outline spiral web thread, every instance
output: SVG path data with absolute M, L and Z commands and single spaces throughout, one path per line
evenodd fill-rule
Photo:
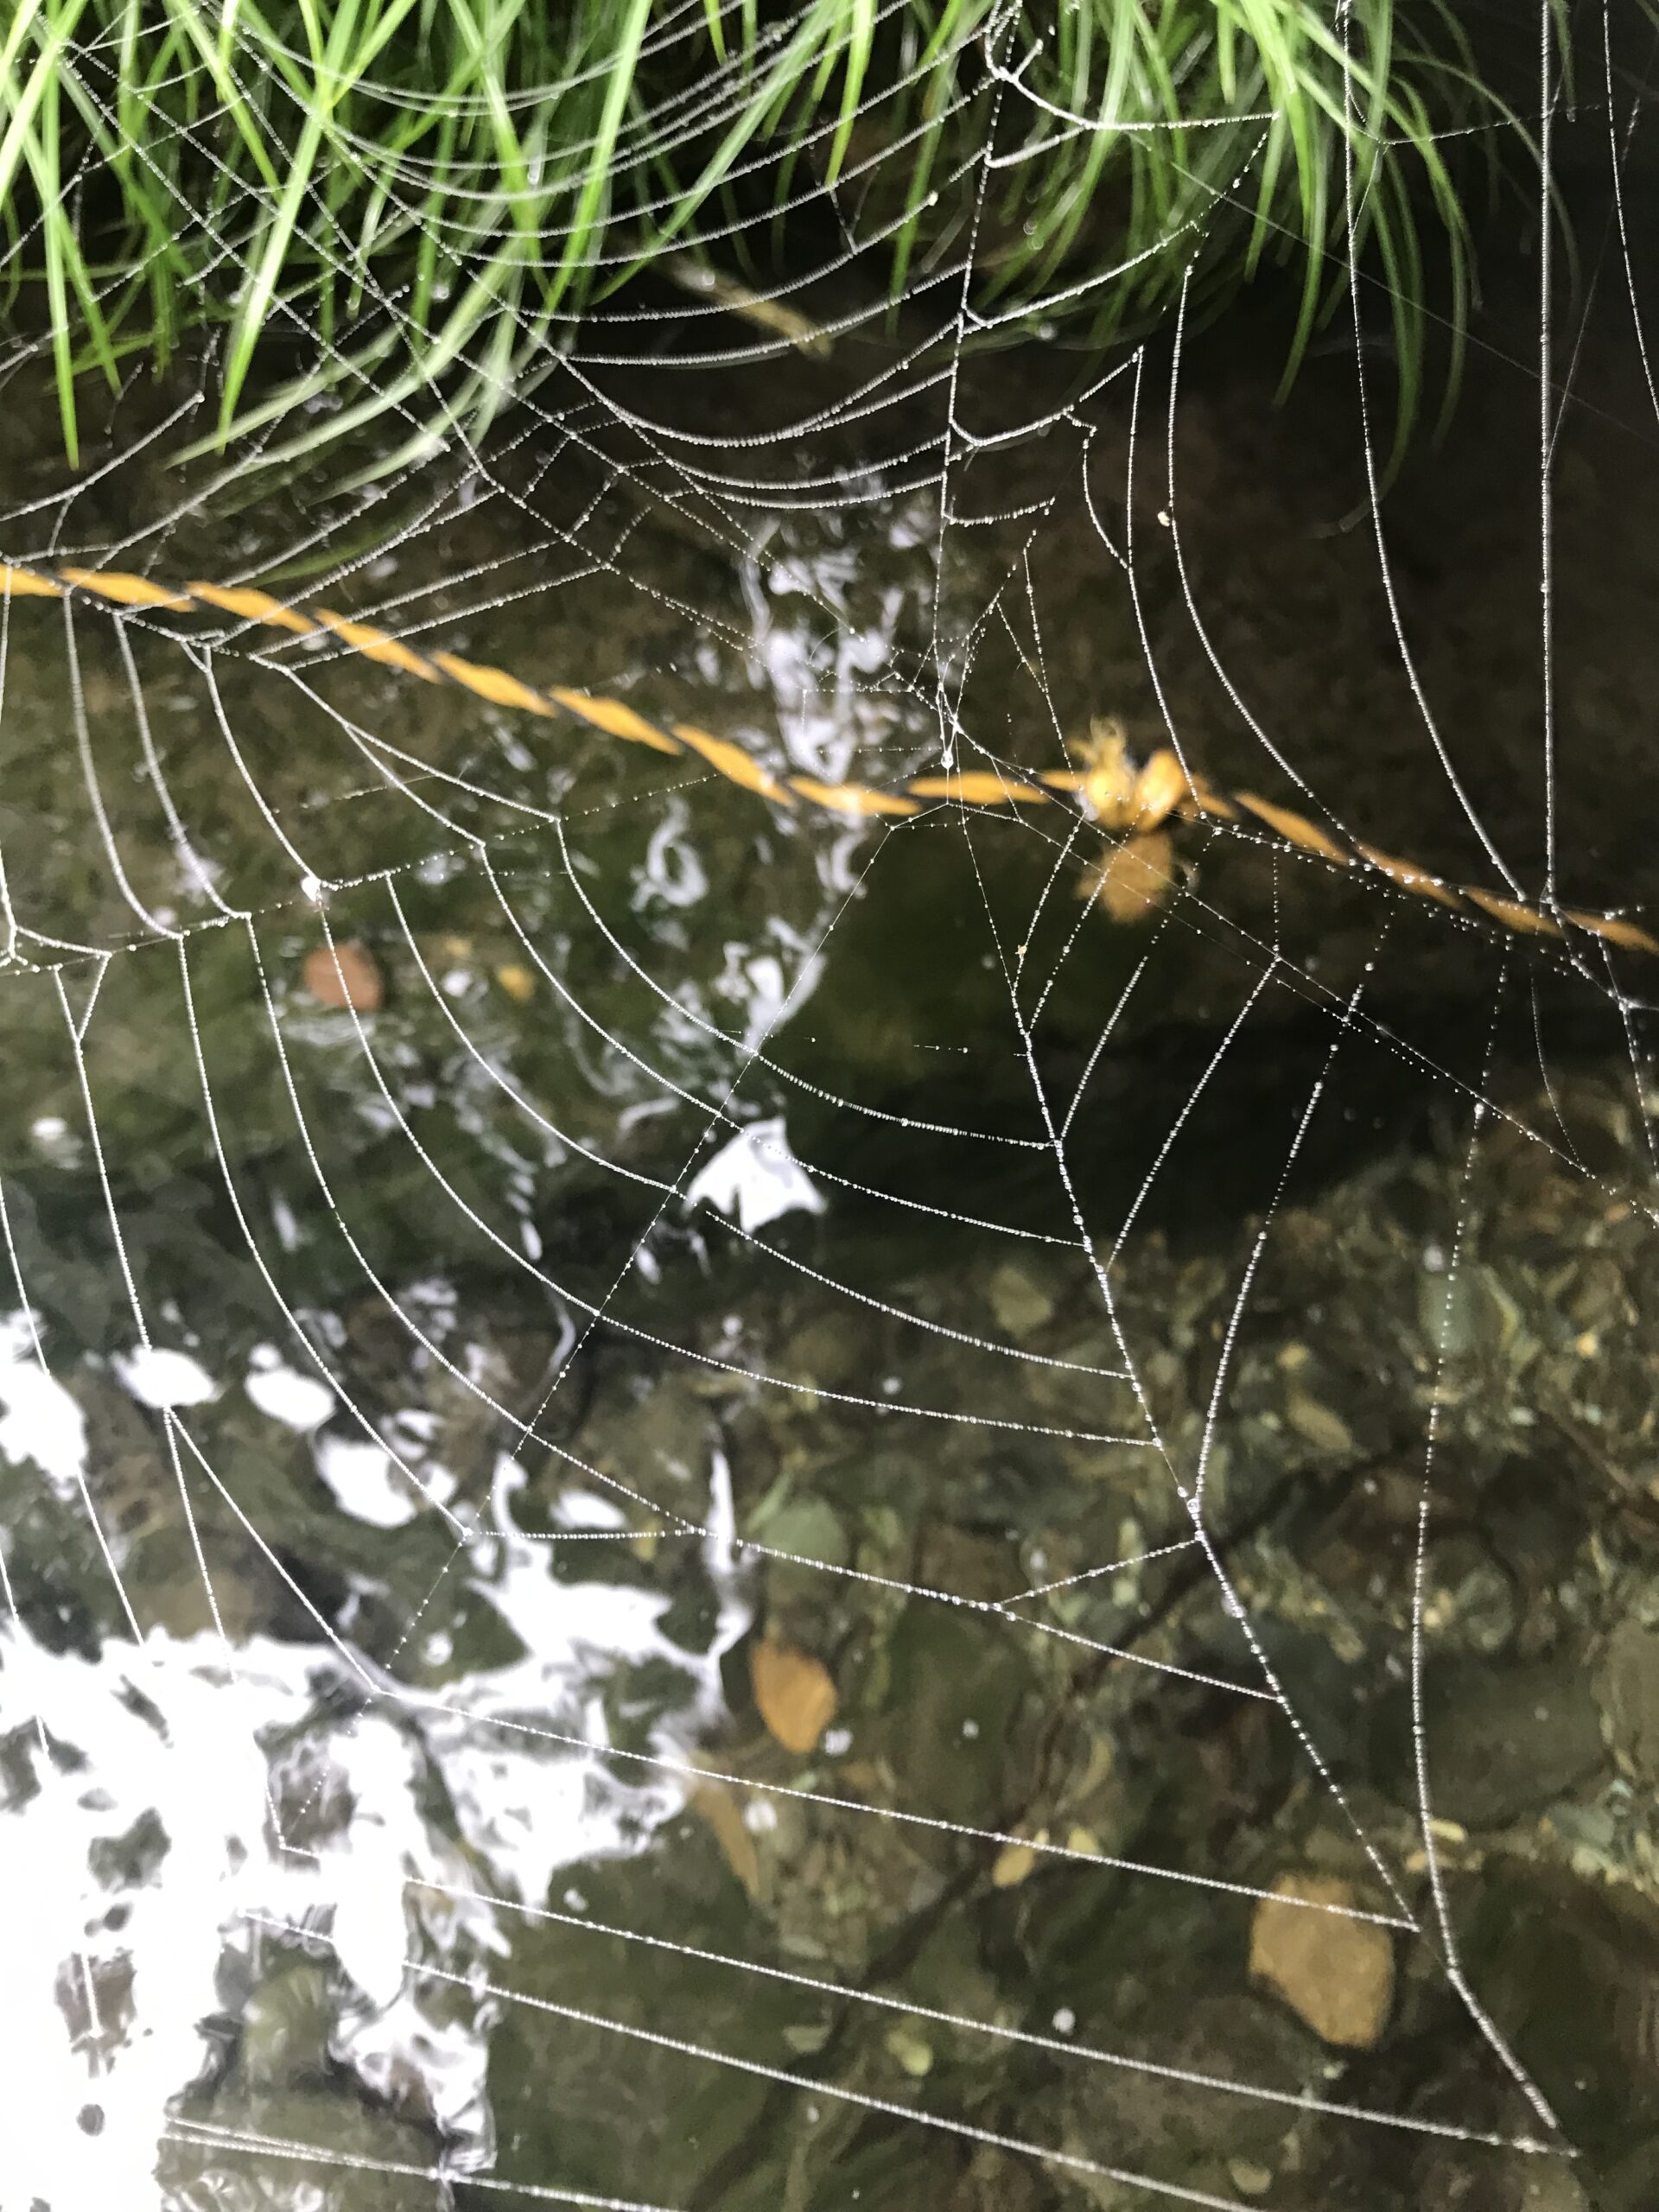
M 1240 819 L 1205 818 L 1142 852 L 1154 881 L 1127 929 L 1074 895 L 1134 832 L 1018 804 L 988 817 L 948 794 L 898 821 L 770 805 L 779 778 L 1032 776 L 1075 767 L 1055 543 L 1090 546 L 1101 592 L 1128 618 L 1159 719 L 1131 732 L 1209 767 L 1170 683 L 1176 654 L 1215 677 L 1235 759 L 1349 845 L 1366 837 L 1311 744 L 1276 728 L 1208 625 L 1178 468 L 1185 321 L 1090 382 L 982 423 L 976 226 L 1000 181 L 988 163 L 973 221 L 901 319 L 897 343 L 846 279 L 864 240 L 843 186 L 840 244 L 811 277 L 772 293 L 600 308 L 494 442 L 426 456 L 378 483 L 368 535 L 352 495 L 260 506 L 237 566 L 211 565 L 216 486 L 159 463 L 207 406 L 213 367 L 162 405 L 137 380 L 114 414 L 105 458 L 68 483 L 8 487 L 3 556 L 19 571 L 213 575 L 232 590 L 298 573 L 306 602 L 345 609 L 422 655 L 447 650 L 678 716 L 743 749 L 761 788 L 740 794 L 718 761 L 622 752 L 474 702 L 438 701 L 346 636 L 189 620 L 75 594 L 0 608 L 8 1062 L 34 1081 L 0 1192 L 16 1313 L 6 1375 L 7 1452 L 35 1501 L 18 1507 L 4 1553 L 9 1738 L 23 1872 L 9 1916 L 21 1986 L 43 2000 L 26 2160 L 54 2206 L 136 2196 L 158 2154 L 181 2202 L 218 2171 L 554 2201 L 692 2202 L 641 2184 L 683 2100 L 751 2097 L 753 2138 L 808 2146 L 824 2131 L 1031 2171 L 1058 2202 L 1253 2202 L 1255 2178 L 1122 2152 L 1073 2083 L 1096 2075 L 1335 2136 L 1405 2138 L 1476 2170 L 1484 2159 L 1569 2160 L 1573 2147 L 1465 1971 L 1445 1859 L 1467 1840 L 1436 1813 L 1424 1638 L 1455 1310 L 1494 1141 L 1546 1160 L 1628 1237 L 1655 1220 L 1639 1146 L 1609 1165 L 1586 1141 L 1548 1039 L 1560 1007 L 1602 1039 L 1646 1142 L 1640 963 L 1576 938 L 1498 945 L 1374 873 L 1332 888 L 1330 868 Z M 1465 2110 L 1193 2063 L 1042 2015 L 937 2005 L 877 1955 L 804 1962 L 784 1938 L 759 1857 L 782 1835 L 931 1870 L 925 1911 L 1047 1881 L 1194 1893 L 1243 1934 L 1275 1891 L 1272 1836 L 1118 1849 L 1041 1818 L 1040 1793 L 969 1815 L 933 1802 L 900 1759 L 863 1759 L 855 1701 L 810 1756 L 733 1735 L 721 1663 L 781 1572 L 844 1630 L 866 1604 L 949 1616 L 979 1649 L 1027 1652 L 1055 1711 L 1074 1694 L 1171 1730 L 1171 1760 L 1193 1714 L 1235 1706 L 1293 1770 L 1346 1871 L 1342 1890 L 1284 1909 L 1395 1937 L 1402 1972 L 1449 1990 L 1478 2081 Z M 1414 1478 L 1421 1493 L 1394 1669 L 1411 1707 L 1413 1795 L 1404 1823 L 1346 1784 L 1328 1708 L 1314 1715 L 1258 1618 L 1218 1472 L 1287 1192 L 1342 1077 L 1384 1064 L 1463 1132 Z M 1541 258 L 1536 861 L 1508 852 L 1435 709 L 1379 490 L 1370 286 L 1349 272 L 1354 434 L 1377 615 L 1390 639 L 1424 826 L 1449 822 L 1502 899 L 1617 901 L 1564 843 L 1557 788 L 1573 760 L 1556 659 L 1555 447 L 1585 367 Z M 1094 1459 L 1160 1511 L 1084 1514 L 1061 1535 L 1014 1530 L 1024 1582 L 771 1542 L 736 1442 L 771 1407 L 839 1446 L 947 1471 Z M 338 2061 L 395 2102 L 394 2052 L 421 2053 L 426 2133 L 410 2156 L 286 2133 L 185 2094 L 205 2046 L 197 2024 L 294 1957 L 327 1962 Z M 1317 1038 L 1265 1183 L 1225 1243 L 1198 1419 L 1161 1413 L 1156 1287 L 1163 1233 L 1152 1224 L 1200 1128 L 1249 1112 L 1239 1059 L 1261 1026 L 1290 1016 Z M 923 948 L 907 1087 L 800 1052 L 847 935 L 943 871 L 963 906 L 952 958 L 989 977 L 994 1034 Z M 1117 1119 L 1105 1079 L 1153 1014 L 1228 1001 L 1109 1210 L 1096 1203 L 1088 1166 Z M 1552 16 L 1542 15 L 1541 207 L 1554 145 L 1595 136 L 1616 187 L 1591 286 L 1627 296 L 1645 376 L 1638 238 L 1626 219 L 1624 170 L 1637 119 L 1607 29 L 1600 98 L 1558 111 Z M 582 1864 L 714 1851 L 754 1917 L 734 1942 L 728 1917 L 606 1918 L 581 1893 Z M 966 1291 L 890 1264 L 889 1230 L 1031 1260 L 1063 1284 L 1071 1335 L 1021 1335 Z M 654 1465 L 583 1449 L 596 1370 L 734 1410 L 660 1446 Z M 493 2037 L 537 2052 L 555 2117 L 579 2132 L 569 2171 L 516 2158 L 484 2071 Z M 1046 2101 L 841 2062 L 861 2035 L 1040 2062 Z M 1401 1024 L 1387 985 L 1417 961 L 1453 957 L 1479 1000 L 1465 1058 Z M 609 2006 L 518 1982 L 514 1961 L 539 1933 L 609 1950 L 637 1978 Z M 322 1591 L 302 1563 L 278 1493 L 247 1471 L 281 1452 L 304 1471 L 342 1535 L 340 1588 Z M 410 1410 L 304 1282 L 323 1241 L 429 1404 Z M 427 1643 L 458 1587 L 510 1624 L 521 1656 L 446 1675 L 442 1637 Z M 97 1583 L 102 1655 L 41 1639 L 52 1545 Z M 855 1314 L 881 1367 L 801 1366 L 780 1316 Z M 934 1110 L 941 1063 L 1024 1085 L 1023 1119 Z M 539 1319 L 528 1369 L 467 1311 L 468 1291 L 505 1279 Z M 153 1880 L 95 1870 L 135 1805 L 158 1803 L 168 1845 Z M 619 1652 L 678 1670 L 647 1726 L 621 1725 L 603 1686 Z M 153 1203 L 162 1142 L 190 1149 L 195 1211 L 173 1246 Z M 642 2074 L 632 2138 L 588 2138 L 588 2081 Z M 1058 1088 L 1050 1029 L 1093 972 L 1110 980 Z M 763 2005 L 783 1993 L 838 2023 L 817 2050 L 779 2044 Z M 424 1281 L 386 1249 L 388 1209 L 429 1216 L 433 1271 Z M 89 1374 L 125 1398 L 119 1451 L 86 1443 Z M 1495 1079 L 1517 1020 L 1536 1052 L 1529 1096 Z M 601 1228 L 567 1254 L 547 1226 L 569 1191 Z M 386 1529 L 385 1605 L 365 1594 L 365 1515 Z M 693 1585 L 707 1617 L 696 1637 L 661 1626 L 673 1590 Z M 722 918 L 724 878 L 763 887 L 761 922 Z M 1313 921 L 1332 912 L 1367 957 L 1330 963 Z M 285 1616 L 281 1636 L 240 1629 L 227 1592 Z M 359 1178 L 361 1146 L 402 1178 L 385 1207 Z M 1028 98 L 1017 65 L 1000 63 L 973 98 Z M 710 392 L 742 392 L 747 431 L 698 410 Z M 467 1468 L 441 1443 L 463 1408 L 480 1446 Z M 203 1760 L 223 1760 L 223 1820 L 204 1805 Z M 157 1580 L 162 1559 L 194 1579 L 182 1605 Z M 1122 1589 L 1111 1625 L 1072 1601 Z M 721 719 L 746 684 L 776 710 Z M 14 390 L 36 390 L 35 348 L 10 365 Z

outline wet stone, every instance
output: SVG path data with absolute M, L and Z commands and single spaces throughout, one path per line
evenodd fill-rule
M 1172 2077 L 1102 2067 L 1086 2082 L 1071 2076 L 1065 2101 L 1077 2120 L 1075 2147 L 1097 2152 L 1102 2140 L 1111 2141 L 1115 2163 L 1219 2188 L 1237 2187 L 1231 2164 L 1272 2173 L 1287 2131 L 1287 2110 L 1277 2101 L 1211 2088 L 1198 2093 Z M 1104 2022 L 1090 2025 L 1089 2039 L 1103 2047 L 1129 2045 L 1166 2065 L 1225 2083 L 1270 2084 L 1291 2093 L 1318 2077 L 1319 2053 L 1301 2023 L 1268 2000 L 1253 1993 L 1198 1990 L 1176 2008 L 1155 2006 L 1153 2018 L 1128 2030 Z M 1120 2197 L 1096 2197 L 1127 2212 L 1147 2200 L 1128 2190 Z
M 879 1356 L 875 1332 L 861 1315 L 833 1311 L 812 1315 L 788 1338 L 780 1360 L 780 1371 L 824 1389 L 843 1391 L 868 1389 L 872 1362 Z
M 990 1276 L 987 1288 L 991 1310 L 998 1326 L 1018 1341 L 1033 1334 L 1046 1324 L 1055 1312 L 1053 1297 L 1027 1268 L 1010 1262 L 997 1268 Z
M 1646 1783 L 1659 1779 L 1659 1630 L 1631 1618 L 1621 1624 L 1610 1638 L 1596 1676 L 1596 1694 L 1610 1741 L 1620 1765 Z
M 832 1507 L 823 1499 L 783 1495 L 774 1490 L 752 1514 L 744 1533 L 772 1552 L 788 1555 L 789 1560 L 836 1566 L 845 1564 L 850 1549 L 846 1530 Z
M 1304 1388 L 1294 1383 L 1286 1395 L 1286 1419 L 1295 1433 L 1321 1455 L 1338 1459 L 1352 1455 L 1356 1448 L 1354 1435 L 1339 1415 Z
M 1573 1659 L 1558 1658 L 1505 1667 L 1459 1655 L 1430 1668 L 1425 1725 L 1430 1799 L 1435 1814 L 1472 1829 L 1501 1826 L 1541 1809 L 1592 1777 L 1605 1763 L 1600 1720 L 1586 1671 Z M 1384 1725 L 1389 1741 L 1379 1764 L 1401 1802 L 1414 1802 L 1415 1789 L 1408 1694 L 1402 1688 L 1387 1703 Z
M 1517 1625 L 1517 1599 L 1510 1579 L 1473 1537 L 1455 1535 L 1430 1546 L 1422 1617 L 1424 1635 L 1489 1656 L 1501 1649 L 1511 1640 Z

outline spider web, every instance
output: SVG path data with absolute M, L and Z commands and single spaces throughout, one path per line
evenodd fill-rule
M 79 593 L 0 608 L 6 1353 L 7 1986 L 29 2030 L 19 2202 L 440 2203 L 1452 2203 L 1464 2188 L 1574 2193 L 1576 2139 L 1483 1888 L 1490 1864 L 1578 1866 L 1576 1746 L 1535 1804 L 1441 1766 L 1442 1684 L 1492 1681 L 1494 1727 L 1571 1707 L 1596 1622 L 1559 1561 L 1530 1612 L 1491 1566 L 1538 1499 L 1542 1438 L 1639 1529 L 1649 1428 L 1635 1294 L 1654 1226 L 1644 975 L 1613 949 L 1515 941 L 1234 821 L 1206 820 L 1160 845 L 1135 922 L 1080 899 L 1122 842 L 1088 812 L 935 803 L 893 822 L 769 804 L 713 772 L 420 685 L 325 635 L 116 608 Z M 1096 715 L 1201 772 L 1512 898 L 1611 906 L 1647 891 L 1644 542 L 1617 477 L 1649 466 L 1659 419 L 1643 335 L 1637 104 L 1611 19 L 1572 111 L 1543 10 L 1535 298 L 1476 359 L 1477 422 L 1394 503 L 1380 486 L 1381 293 L 1363 268 L 1291 408 L 1186 319 L 1110 362 L 987 349 L 971 220 L 887 320 L 859 279 L 859 192 L 837 186 L 823 264 L 776 290 L 622 292 L 475 449 L 462 438 L 359 485 L 282 479 L 227 520 L 223 474 L 169 466 L 214 387 L 131 380 L 77 479 L 53 458 L 38 346 L 10 359 L 5 558 L 291 590 L 397 637 L 711 727 L 775 772 L 885 785 L 925 769 L 1056 770 Z M 1387 1970 L 1395 2032 L 1324 2037 L 1249 1959 L 1274 1929 L 1328 1993 Z M 803 1752 L 756 1712 L 749 1654 L 760 1637 L 828 1670 L 838 1703 Z M 1544 219 L 1563 162 L 1596 165 L 1609 198 L 1570 296 Z M 1640 1888 L 1652 1844 L 1628 1792 L 1597 1872 Z M 1012 58 L 972 98 L 1034 104 Z

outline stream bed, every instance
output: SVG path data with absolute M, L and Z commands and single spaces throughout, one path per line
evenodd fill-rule
M 290 2212 L 536 2202 L 741 2212 L 1268 2204 L 1290 2212 L 1637 2212 L 1659 2193 L 1659 1306 L 1649 979 L 1637 963 L 1597 971 L 1225 825 L 1183 826 L 1167 890 L 1117 925 L 1075 895 L 1090 846 L 1061 810 L 871 819 L 776 805 L 692 764 L 422 684 L 341 646 L 104 605 L 6 602 L 0 793 L 10 955 L 0 983 L 1 1979 L 16 2022 L 7 2206 Z M 982 362 L 954 403 L 990 429 L 1065 403 L 1058 428 L 963 465 L 944 538 L 926 472 L 938 396 L 826 429 L 711 522 L 655 445 L 532 421 L 462 496 L 401 481 L 372 530 L 342 489 L 221 514 L 181 499 L 139 424 L 115 422 L 124 466 L 67 483 L 40 392 L 0 427 L 7 558 L 242 578 L 310 543 L 332 601 L 416 642 L 703 724 L 779 771 L 883 784 L 938 762 L 945 701 L 973 751 L 1032 773 L 1109 715 L 1142 758 L 1173 730 L 1213 781 L 1305 804 L 1262 739 L 1377 848 L 1477 881 L 1490 843 L 1533 886 L 1555 852 L 1563 899 L 1655 909 L 1656 433 L 1618 296 L 1600 291 L 1554 461 L 1554 753 L 1545 786 L 1527 266 L 1497 267 L 1460 412 L 1387 500 L 1391 614 L 1355 441 L 1351 355 L 1332 344 L 1275 410 L 1272 349 L 1245 313 L 1190 349 L 1165 467 L 1170 351 L 1085 399 L 1064 359 Z M 846 358 L 676 387 L 677 435 L 742 447 L 846 385 Z M 639 370 L 604 387 L 616 422 L 638 421 Z

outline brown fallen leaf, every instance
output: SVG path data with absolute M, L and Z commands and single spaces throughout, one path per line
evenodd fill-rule
M 751 1662 L 752 1686 L 756 1705 L 769 1732 L 785 1748 L 800 1755 L 812 1751 L 834 1715 L 838 1696 L 832 1679 L 819 1660 L 796 1649 L 767 1640 L 754 1646 Z
M 690 1796 L 689 1806 L 709 1827 L 731 1871 L 751 1897 L 758 1895 L 760 1872 L 757 1848 L 733 1790 L 718 1783 L 700 1783 Z
M 304 982 L 314 998 L 325 1006 L 371 1013 L 383 1003 L 384 988 L 379 967 L 365 947 L 354 940 L 317 948 L 306 957 L 303 968 Z
M 1327 2044 L 1368 2050 L 1379 2041 L 1388 2021 L 1394 1993 L 1394 1948 L 1389 1931 L 1378 1924 L 1306 1906 L 1353 1907 L 1357 1898 L 1349 1884 L 1338 1878 L 1307 1873 L 1287 1873 L 1274 1883 L 1274 1896 L 1257 1904 L 1252 1923 L 1249 1962 L 1251 1978 L 1268 1984 Z M 1300 1905 L 1279 1899 L 1303 1899 Z
M 1163 903 L 1174 884 L 1174 853 L 1171 839 L 1160 830 L 1128 838 L 1086 874 L 1080 887 L 1084 897 L 1093 896 L 1114 921 L 1127 925 L 1142 921 Z

